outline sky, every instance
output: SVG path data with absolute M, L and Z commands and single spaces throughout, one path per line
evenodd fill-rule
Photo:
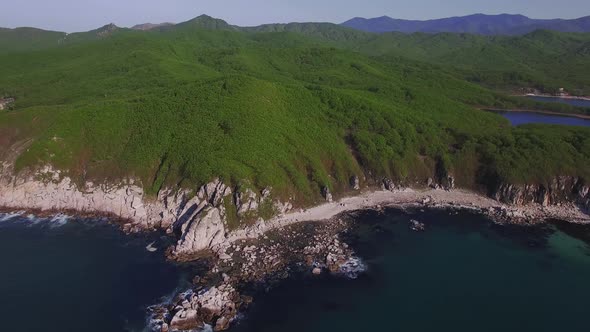
M 427 19 L 466 15 L 475 13 L 496 14 L 504 13 L 521 14 L 534 18 L 575 18 L 590 15 L 590 0 L 412 0 L 408 1 L 390 0 L 0 0 L 0 27 L 12 27 L 31 26 L 45 29 L 70 32 L 91 30 L 112 22 L 119 26 L 126 27 L 141 23 L 182 22 L 203 14 L 226 20 L 231 24 L 248 26 L 271 23 L 306 22 L 312 21 L 340 23 L 354 17 L 377 17 L 385 15 L 405 19 Z

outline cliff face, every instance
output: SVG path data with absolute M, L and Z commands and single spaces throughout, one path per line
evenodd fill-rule
M 270 207 L 275 215 L 283 215 L 292 209 L 291 204 L 273 200 L 270 187 L 258 193 L 248 188 L 229 187 L 218 179 L 199 188 L 191 189 L 165 189 L 160 191 L 157 197 L 145 197 L 142 187 L 129 180 L 116 186 L 102 184 L 86 183 L 82 188 L 57 170 L 47 167 L 34 175 L 26 178 L 3 175 L 0 179 L 0 207 L 49 211 L 76 211 L 82 213 L 97 213 L 107 214 L 126 220 L 123 229 L 128 232 L 161 229 L 176 236 L 178 241 L 171 255 L 177 260 L 189 260 L 197 253 L 205 249 L 214 249 L 224 244 L 229 237 L 237 234 L 256 235 L 262 233 L 268 224 L 260 217 L 260 212 L 263 207 L 267 212 Z M 546 206 L 573 202 L 590 211 L 590 188 L 582 179 L 574 177 L 559 177 L 545 185 L 523 185 L 501 184 L 491 196 L 500 202 L 517 206 L 537 203 Z M 395 191 L 398 186 L 391 180 L 385 178 L 382 182 L 383 190 Z M 453 176 L 448 176 L 443 187 L 450 191 L 454 184 Z M 355 190 L 359 187 L 357 179 L 351 179 L 351 188 Z M 332 194 L 324 187 L 325 199 L 330 202 Z M 441 187 L 431 179 L 428 184 L 437 189 Z
M 493 195 L 495 199 L 504 203 L 515 205 L 523 205 L 537 203 L 546 206 L 559 204 L 563 203 L 574 202 L 587 210 L 590 210 L 590 187 L 585 181 L 577 177 L 562 176 L 553 179 L 550 183 L 546 184 L 513 185 L 504 183 L 499 186 Z
M 17 209 L 30 209 L 46 211 L 67 211 L 74 210 L 84 214 L 98 212 L 111 215 L 128 221 L 123 227 L 125 231 L 132 232 L 160 229 L 176 234 L 179 240 L 172 255 L 182 259 L 183 256 L 193 254 L 201 250 L 212 248 L 225 241 L 230 229 L 228 222 L 230 213 L 235 213 L 235 218 L 246 217 L 263 222 L 257 215 L 258 208 L 261 204 L 269 202 L 273 204 L 274 211 L 278 214 L 286 213 L 292 206 L 272 200 L 270 189 L 266 189 L 261 195 L 249 190 L 240 191 L 236 188 L 232 189 L 217 179 L 195 190 L 186 189 L 178 190 L 163 189 L 156 198 L 146 198 L 142 188 L 131 181 L 116 186 L 100 185 L 87 182 L 83 188 L 73 183 L 70 178 L 61 176 L 60 172 L 47 166 L 37 174 L 27 178 L 5 177 L 0 181 L 0 206 Z

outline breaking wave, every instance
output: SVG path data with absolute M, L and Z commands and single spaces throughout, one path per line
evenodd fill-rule
M 367 267 L 360 257 L 353 256 L 340 266 L 340 272 L 348 278 L 351 279 L 356 279 L 363 273 L 367 270 Z
M 25 215 L 25 212 L 21 211 L 17 212 L 5 213 L 0 213 L 0 223 L 7 225 L 11 225 L 20 224 L 24 225 L 28 227 L 39 226 L 53 228 L 58 228 L 63 226 L 67 224 L 73 217 L 66 215 L 62 214 L 58 214 L 51 217 L 38 217 L 32 214 Z

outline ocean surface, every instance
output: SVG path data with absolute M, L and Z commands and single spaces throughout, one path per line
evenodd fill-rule
M 355 281 L 325 276 L 317 278 L 310 277 L 286 282 L 267 294 L 257 297 L 255 305 L 239 325 L 231 330 L 235 332 L 271 332 L 330 331 L 347 332 L 370 331 L 494 331 L 552 331 L 588 331 L 590 288 L 590 248 L 587 243 L 575 237 L 588 236 L 588 229 L 567 229 L 569 235 L 554 226 L 539 228 L 503 227 L 495 225 L 481 216 L 468 213 L 424 212 L 408 214 L 395 210 L 389 210 L 382 214 L 370 211 L 358 214 L 359 226 L 349 237 L 357 251 L 369 266 L 367 272 Z M 413 218 L 426 224 L 427 230 L 422 233 L 409 230 L 408 223 Z
M 168 240 L 156 234 L 137 236 L 126 236 L 115 227 L 101 220 L 78 220 L 59 217 L 45 219 L 32 217 L 0 214 L 0 305 L 1 331 L 12 332 L 72 331 L 97 332 L 142 331 L 146 326 L 147 306 L 161 302 L 163 297 L 171 296 L 177 287 L 185 287 L 188 276 L 184 270 L 165 261 L 162 248 Z M 154 241 L 159 250 L 154 253 L 148 252 L 145 247 Z
M 255 303 L 230 332 L 376 331 L 588 331 L 590 287 L 590 234 L 588 227 L 563 224 L 534 227 L 497 226 L 483 217 L 466 212 L 454 213 L 431 211 L 404 212 L 392 209 L 383 212 L 367 211 L 355 214 L 356 226 L 344 236 L 369 267 L 357 280 L 328 276 L 296 276 L 265 293 L 256 294 Z M 146 307 L 184 287 L 194 271 L 165 262 L 162 251 L 151 253 L 144 248 L 154 240 L 158 248 L 165 247 L 167 239 L 156 234 L 148 236 L 125 236 L 111 225 L 93 220 L 36 219 L 23 216 L 8 218 L 0 214 L 0 314 L 3 331 L 141 331 L 146 325 Z M 411 218 L 426 223 L 426 232 L 413 232 L 408 227 Z

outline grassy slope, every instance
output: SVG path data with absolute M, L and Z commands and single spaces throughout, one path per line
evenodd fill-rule
M 0 156 L 7 156 L 7 149 L 15 143 L 34 138 L 32 145 L 17 160 L 18 171 L 49 162 L 67 171 L 78 180 L 118 179 L 127 176 L 138 176 L 152 194 L 163 185 L 190 185 L 204 183 L 217 175 L 234 184 L 248 179 L 257 187 L 273 186 L 282 196 L 292 195 L 308 204 L 318 198 L 321 186 L 327 185 L 336 191 L 345 190 L 350 176 L 362 173 L 375 180 L 385 175 L 407 183 L 450 170 L 456 175 L 460 185 L 481 188 L 497 181 L 542 182 L 556 175 L 570 174 L 590 178 L 590 133 L 588 129 L 545 126 L 530 126 L 514 129 L 500 116 L 475 110 L 465 104 L 497 104 L 499 95 L 457 78 L 453 71 L 439 69 L 435 66 L 396 57 L 371 57 L 339 48 L 319 46 L 317 39 L 290 32 L 262 33 L 196 29 L 188 23 L 173 29 L 164 29 L 156 33 L 121 31 L 105 39 L 81 42 L 42 51 L 0 55 L 0 94 L 17 96 L 15 111 L 0 113 Z

